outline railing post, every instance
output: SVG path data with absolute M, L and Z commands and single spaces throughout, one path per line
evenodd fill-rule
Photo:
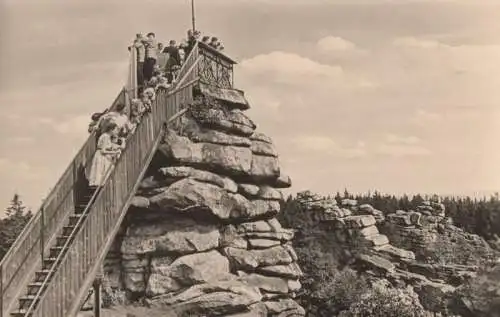
M 0 317 L 3 317 L 3 298 L 4 294 L 3 285 L 3 265 L 0 265 L 0 289 L 1 293 L 0 304 Z
M 40 209 L 41 214 L 40 229 L 40 248 L 41 262 L 43 266 L 44 256 L 44 233 L 45 219 L 44 206 L 42 205 Z
M 101 295 L 102 285 L 102 276 L 97 276 L 93 284 L 94 296 L 93 311 L 94 309 L 94 317 L 101 317 L 101 307 L 102 303 L 101 299 L 102 293 Z

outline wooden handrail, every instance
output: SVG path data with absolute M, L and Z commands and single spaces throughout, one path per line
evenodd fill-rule
M 52 278 L 50 284 L 40 298 L 39 302 L 33 309 L 33 316 L 46 316 L 63 317 L 76 315 L 101 263 L 104 258 L 125 215 L 131 200 L 152 158 L 161 139 L 165 122 L 176 119 L 186 111 L 181 109 L 181 105 L 193 101 L 193 88 L 197 81 L 191 81 L 181 87 L 177 87 L 171 92 L 165 91 L 159 92 L 153 106 L 152 112 L 145 116 L 132 137 L 106 182 L 93 203 L 84 211 L 86 215 L 74 236 L 66 254 L 62 256 L 61 263 Z M 184 65 L 187 70 L 182 77 L 189 78 L 194 69 L 190 64 L 194 63 L 197 52 L 195 46 Z
M 95 201 L 88 210 L 84 211 L 87 215 L 84 219 L 58 269 L 52 278 L 50 283 L 33 312 L 33 316 L 43 317 L 44 316 L 63 317 L 76 315 L 102 261 L 105 256 L 124 217 L 137 188 L 162 137 L 164 123 L 174 116 L 179 110 L 175 100 L 182 94 L 192 95 L 193 86 L 189 86 L 180 91 L 167 97 L 165 91 L 157 97 L 151 113 L 145 116 L 121 156 Z
M 92 133 L 78 152 L 40 207 L 39 211 L 35 213 L 14 242 L 0 263 L 1 299 L 2 306 L 0 310 L 0 316 L 6 316 L 17 301 L 17 297 L 31 279 L 35 269 L 42 261 L 41 256 L 47 251 L 67 217 L 74 212 L 75 204 L 75 196 L 80 190 L 78 186 L 78 172 L 82 172 L 93 157 L 96 146 L 96 135 Z M 121 91 L 109 109 L 113 110 L 123 97 Z
M 62 317 L 74 315 L 80 306 L 83 296 L 94 278 L 97 267 L 105 255 L 124 216 L 138 184 L 161 138 L 164 123 L 169 119 L 174 120 L 186 112 L 181 106 L 193 101 L 193 87 L 198 82 L 196 62 L 199 54 L 196 43 L 182 67 L 179 76 L 180 80 L 172 90 L 158 93 L 152 112 L 144 117 L 115 167 L 111 172 L 104 186 L 97 196 L 92 198 L 94 202 L 83 212 L 87 214 L 78 231 L 73 231 L 74 239 L 68 239 L 68 251 L 59 256 L 60 263 L 47 288 L 38 294 L 40 299 L 32 303 L 30 310 L 34 316 L 47 316 Z M 78 177 L 92 159 L 96 149 L 96 136 L 92 133 L 41 206 L 42 212 L 37 212 L 31 219 L 0 264 L 0 288 L 2 292 L 0 316 L 4 316 L 11 311 L 18 298 L 32 279 L 36 269 L 40 267 L 43 255 L 50 247 L 70 215 L 75 211 L 75 195 L 79 194 Z M 121 102 L 125 92 L 125 87 L 109 109 L 113 110 L 117 103 Z

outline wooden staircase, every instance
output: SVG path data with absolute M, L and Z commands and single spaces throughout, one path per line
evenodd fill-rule
M 55 246 L 50 248 L 48 257 L 42 260 L 42 264 L 41 269 L 35 272 L 35 276 L 32 282 L 27 285 L 27 290 L 25 295 L 19 298 L 19 309 L 10 314 L 15 317 L 28 316 L 32 316 L 32 313 L 27 314 L 31 307 L 37 305 L 39 297 L 50 283 L 52 277 L 59 265 L 62 259 L 68 250 L 71 243 L 76 233 L 87 215 L 86 210 L 90 207 L 98 192 L 97 187 L 88 187 L 81 195 L 75 207 L 75 212 L 69 217 L 67 225 L 63 227 L 61 235 L 57 236 Z
M 58 317 L 75 316 L 82 305 L 119 228 L 137 188 L 146 171 L 166 129 L 166 125 L 184 113 L 183 107 L 193 101 L 193 91 L 199 80 L 197 64 L 200 60 L 199 44 L 195 44 L 180 71 L 179 81 L 173 89 L 158 92 L 151 112 L 145 115 L 134 133 L 127 142 L 127 146 L 106 179 L 105 183 L 99 190 L 82 185 L 82 172 L 91 161 L 96 149 L 96 137 L 92 134 L 77 154 L 40 209 L 26 226 L 0 264 L 0 287 L 2 294 L 0 305 L 0 317 Z M 126 101 L 126 92 L 124 88 L 110 108 Z M 132 49 L 131 58 L 131 69 L 135 70 L 136 53 Z

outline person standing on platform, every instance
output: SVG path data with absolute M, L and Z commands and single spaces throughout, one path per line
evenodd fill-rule
M 145 42 L 145 56 L 144 73 L 145 81 L 149 81 L 153 75 L 153 73 L 154 67 L 157 61 L 158 50 L 158 46 L 155 37 L 155 33 L 151 32 L 147 34 L 147 38 Z
M 137 80 L 138 86 L 142 86 L 144 83 L 144 74 L 145 52 L 145 47 L 144 43 L 145 39 L 141 33 L 137 33 L 135 41 L 134 39 L 133 47 L 137 50 Z

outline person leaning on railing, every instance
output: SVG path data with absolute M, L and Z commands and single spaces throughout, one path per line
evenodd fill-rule
M 114 111 L 109 112 L 102 117 L 101 125 L 114 124 L 118 127 L 119 133 L 115 142 L 120 145 L 125 146 L 125 142 L 129 134 L 133 127 L 126 112 L 126 108 L 124 104 L 118 104 Z
M 109 123 L 105 128 L 98 140 L 97 149 L 93 157 L 88 178 L 90 188 L 91 187 L 99 187 L 103 185 L 107 174 L 110 169 L 116 161 L 121 153 L 122 147 L 111 140 L 119 135 L 119 127 L 114 123 Z

